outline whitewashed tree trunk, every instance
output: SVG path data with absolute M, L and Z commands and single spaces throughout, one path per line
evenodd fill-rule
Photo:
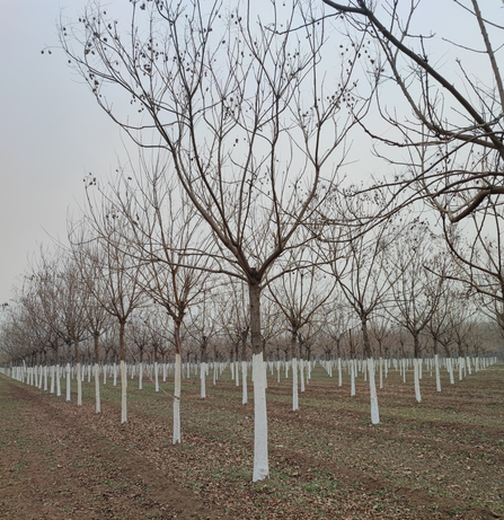
M 238 361 L 236 361 L 235 364 L 235 383 L 236 387 L 239 387 L 240 385 L 239 368 Z
M 278 360 L 276 361 L 277 379 L 277 383 L 280 383 L 280 379 L 281 365 L 280 360 Z
M 413 360 L 414 374 L 414 378 L 415 396 L 417 403 L 421 403 L 420 381 L 419 374 L 420 370 L 419 369 L 419 363 L 421 362 L 418 358 L 414 358 Z
M 155 361 L 154 364 L 154 372 L 155 388 L 155 392 L 159 392 L 159 369 L 157 361 Z
M 101 406 L 100 391 L 100 387 L 99 383 L 100 379 L 99 374 L 99 364 L 95 363 L 94 367 L 95 377 L 95 393 L 96 409 L 96 413 L 101 413 Z
M 176 354 L 175 359 L 174 393 L 173 410 L 173 438 L 172 443 L 174 444 L 181 443 L 180 411 L 181 385 L 182 366 L 181 362 L 181 358 L 180 354 Z
M 141 362 L 140 361 L 138 370 L 139 372 L 139 390 L 142 390 L 143 388 L 143 362 Z
M 292 368 L 292 386 L 293 398 L 292 403 L 293 403 L 292 407 L 293 411 L 299 410 L 298 387 L 298 362 L 297 358 L 292 358 L 291 362 Z
M 341 387 L 342 385 L 342 366 L 341 359 L 342 358 L 338 357 L 338 386 Z
M 248 398 L 247 377 L 247 364 L 246 360 L 241 362 L 242 374 L 242 404 L 247 404 L 248 402 Z
M 53 365 L 51 366 L 50 379 L 50 394 L 54 394 L 55 390 L 55 366 Z
M 71 363 L 67 363 L 66 368 L 66 401 L 70 401 L 71 397 L 71 387 L 70 389 L 71 383 L 70 364 Z
M 56 371 L 55 375 L 56 379 L 56 396 L 59 397 L 61 396 L 61 371 L 60 366 L 58 363 L 56 366 Z
M 305 392 L 305 376 L 304 371 L 305 361 L 302 359 L 300 359 L 299 362 L 300 386 L 300 390 L 302 393 Z
M 351 359 L 349 360 L 350 366 L 351 388 L 351 397 L 355 396 L 356 395 L 355 378 L 355 370 L 356 372 L 355 360 Z
M 254 398 L 254 459 L 253 482 L 261 480 L 269 476 L 268 447 L 268 432 L 267 419 L 266 396 L 266 373 L 263 360 L 263 353 L 253 354 L 253 376 Z
M 368 372 L 369 376 L 370 399 L 371 405 L 371 420 L 372 424 L 379 424 L 380 420 L 379 415 L 379 411 L 377 393 L 376 388 L 374 368 L 374 359 L 370 357 L 367 361 Z
M 438 354 L 435 354 L 434 359 L 435 370 L 436 384 L 436 388 L 437 392 L 441 392 L 440 370 L 439 367 L 439 359 Z
M 452 360 L 450 357 L 446 359 L 447 368 L 450 378 L 450 384 L 454 384 L 454 377 Z
M 47 369 L 47 365 L 44 365 L 43 370 L 43 379 L 44 377 L 43 389 L 44 391 L 48 391 L 48 378 Z
M 206 399 L 206 379 L 207 365 L 205 362 L 201 362 L 203 363 L 200 363 L 200 396 L 202 399 Z
M 114 387 L 117 386 L 117 366 L 116 362 L 114 362 L 113 367 L 113 385 Z
M 106 385 L 107 377 L 107 371 L 108 367 L 106 363 L 104 363 L 103 366 L 103 385 Z
M 120 363 L 121 387 L 121 424 L 127 423 L 127 378 L 126 365 L 125 360 L 121 360 Z
M 383 389 L 383 359 L 380 355 L 379 360 L 379 384 L 380 389 Z

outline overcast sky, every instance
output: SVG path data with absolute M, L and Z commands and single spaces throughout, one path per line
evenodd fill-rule
M 82 9 L 84 0 L 0 0 L 0 252 L 0 304 L 12 298 L 11 288 L 25 271 L 31 258 L 41 243 L 50 245 L 52 237 L 65 239 L 67 211 L 77 208 L 82 200 L 84 175 L 88 172 L 107 172 L 117 165 L 116 154 L 124 153 L 119 131 L 99 108 L 85 86 L 67 65 L 63 52 L 54 48 L 51 55 L 40 51 L 45 48 L 58 45 L 56 24 L 62 9 L 66 16 L 74 18 Z
M 83 9 L 86 0 L 0 0 L 0 253 L 0 304 L 12 298 L 12 286 L 21 284 L 21 276 L 27 271 L 30 258 L 37 255 L 40 244 L 50 245 L 53 238 L 65 240 L 67 211 L 75 212 L 83 198 L 83 177 L 89 172 L 104 177 L 117 166 L 117 157 L 124 157 L 124 148 L 119 130 L 100 109 L 82 81 L 67 65 L 62 51 L 58 50 L 57 21 L 62 12 L 66 18 L 76 19 Z M 436 16 L 427 10 L 428 23 L 449 24 L 455 34 L 463 35 L 474 30 L 465 28 L 463 19 L 454 20 L 446 18 L 443 11 L 452 1 L 438 2 L 427 0 L 426 8 L 435 4 Z M 496 19 L 503 16 L 502 4 L 496 0 L 486 0 L 482 5 L 491 2 Z M 128 6 L 127 0 L 115 0 L 111 3 Z M 41 55 L 41 49 L 54 47 L 51 56 L 47 52 Z

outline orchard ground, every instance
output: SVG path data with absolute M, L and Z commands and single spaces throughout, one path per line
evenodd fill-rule
M 242 390 L 232 381 L 229 369 L 222 374 L 214 387 L 209 376 L 206 400 L 200 399 L 199 378 L 184 379 L 181 410 L 183 444 L 172 446 L 172 386 L 165 382 L 157 394 L 152 383 L 145 380 L 141 392 L 136 381 L 128 381 L 128 423 L 120 425 L 120 389 L 109 380 L 102 390 L 102 414 L 95 414 L 94 383 L 84 383 L 84 405 L 77 408 L 74 381 L 71 402 L 0 375 L 0 519 L 211 519 L 467 519 L 504 518 L 504 363 L 500 362 L 451 385 L 446 372 L 442 374 L 442 393 L 435 392 L 435 380 L 424 367 L 421 404 L 415 404 L 412 371 L 407 374 L 406 384 L 395 370 L 390 371 L 379 394 L 381 424 L 371 427 L 367 384 L 359 373 L 356 397 L 350 397 L 350 380 L 346 374 L 341 387 L 318 365 L 299 400 L 300 410 L 292 413 L 292 381 L 268 375 L 270 479 L 252 484 L 253 428 L 252 384 L 249 380 L 249 403 L 242 406 Z

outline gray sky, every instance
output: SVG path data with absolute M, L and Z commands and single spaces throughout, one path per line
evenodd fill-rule
M 75 212 L 83 198 L 83 177 L 88 172 L 106 174 L 117 165 L 116 155 L 124 152 L 119 131 L 99 108 L 84 84 L 68 66 L 62 51 L 54 48 L 51 55 L 40 53 L 44 46 L 58 46 L 56 23 L 64 5 L 64 15 L 74 18 L 81 10 L 85 0 L 25 0 L 21 2 L 13 0 L 0 0 L 0 252 L 0 304 L 12 298 L 11 289 L 27 268 L 30 257 L 37 252 L 40 244 L 51 244 L 51 236 L 64 240 L 66 236 L 66 217 L 69 210 Z
M 58 44 L 56 24 L 61 12 L 68 18 L 77 19 L 87 0 L 0 0 L 0 282 L 0 304 L 12 298 L 11 290 L 14 284 L 20 285 L 21 276 L 27 269 L 31 257 L 37 257 L 40 244 L 51 245 L 51 236 L 65 241 L 67 211 L 76 213 L 83 198 L 83 178 L 89 171 L 98 176 L 105 176 L 117 166 L 117 156 L 124 157 L 124 148 L 119 130 L 101 110 L 80 78 L 70 69 L 62 52 L 56 48 Z M 453 1 L 438 2 L 427 0 L 422 18 L 429 26 L 449 26 L 454 36 L 466 42 L 466 34 L 478 34 L 464 26 L 466 20 L 463 16 L 456 20 L 448 19 L 442 9 L 453 8 Z M 501 23 L 503 13 L 502 4 L 496 0 L 486 0 L 482 5 L 493 8 L 492 19 Z M 114 12 L 117 6 L 128 8 L 128 0 L 113 0 Z M 51 55 L 40 53 L 46 46 L 54 48 Z M 436 10 L 435 18 L 428 9 L 434 5 Z

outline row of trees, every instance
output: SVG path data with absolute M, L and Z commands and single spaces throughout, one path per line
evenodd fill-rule
M 179 203 L 164 175 L 151 179 L 144 170 L 140 176 L 122 178 L 122 182 L 99 189 L 95 180 L 87 184 L 86 191 L 93 190 L 85 217 L 69 225 L 71 247 L 50 258 L 43 253 L 20 289 L 16 304 L 8 310 L 2 333 L 2 351 L 14 363 L 50 361 L 59 366 L 61 352 L 77 364 L 78 404 L 82 404 L 81 377 L 81 357 L 94 358 L 97 406 L 99 412 L 99 364 L 107 360 L 121 360 L 122 422 L 127 421 L 126 362 L 175 358 L 176 386 L 174 417 L 174 442 L 180 442 L 180 395 L 182 355 L 205 363 L 209 360 L 246 361 L 251 353 L 251 319 L 246 302 L 244 284 L 222 271 L 220 251 L 213 250 L 197 215 L 175 210 Z M 365 235 L 358 228 L 354 234 L 349 222 L 344 240 L 333 235 L 335 226 L 329 226 L 329 233 L 310 239 L 309 229 L 299 229 L 305 236 L 305 246 L 287 251 L 272 271 L 271 282 L 264 288 L 261 342 L 267 358 L 291 360 L 294 374 L 300 360 L 337 357 L 366 358 L 375 422 L 379 422 L 373 363 L 375 358 L 413 356 L 415 366 L 425 353 L 434 357 L 438 375 L 438 351 L 463 358 L 498 348 L 497 328 L 492 324 L 494 300 L 473 294 L 459 280 L 459 268 L 426 224 L 418 219 L 403 221 L 397 216 L 375 226 Z M 415 369 L 416 398 L 420 403 L 419 374 Z M 368 199 L 352 196 L 353 213 L 358 200 L 369 205 Z M 293 380 L 293 397 L 296 401 L 297 380 Z M 150 192 L 143 183 L 149 178 Z
M 284 274 L 265 289 L 262 341 L 267 359 L 358 357 L 417 357 L 434 355 L 441 351 L 448 356 L 478 355 L 483 349 L 493 351 L 499 347 L 498 327 L 492 318 L 492 303 L 468 293 L 466 287 L 448 276 L 442 278 L 435 269 L 444 268 L 448 273 L 450 258 L 439 252 L 436 258 L 418 244 L 411 248 L 407 238 L 399 237 L 388 247 L 354 241 L 341 248 L 338 260 L 329 266 L 324 263 L 284 264 Z M 156 280 L 162 287 L 146 286 L 141 282 L 150 266 L 128 271 L 124 278 L 116 277 L 114 271 L 123 267 L 110 264 L 93 264 L 91 280 L 87 278 L 89 263 L 98 261 L 96 256 L 84 258 L 80 246 L 74 247 L 75 254 L 60 251 L 51 259 L 45 253 L 31 274 L 26 276 L 14 302 L 3 311 L 2 330 L 2 352 L 5 362 L 59 361 L 60 357 L 74 360 L 119 361 L 123 352 L 131 359 L 172 359 L 178 351 L 188 360 L 198 361 L 247 359 L 251 356 L 250 323 L 243 285 L 208 271 L 199 272 L 199 284 L 192 286 L 191 299 L 182 301 L 178 312 L 167 313 L 166 305 L 156 305 L 156 295 L 173 281 L 170 271 L 157 272 Z M 115 307 L 129 295 L 136 296 L 127 310 L 118 317 Z M 484 329 L 494 332 L 485 338 Z M 77 261 L 86 261 L 83 267 Z
M 125 24 L 93 3 L 77 23 L 61 24 L 61 43 L 71 63 L 85 79 L 100 106 L 141 148 L 162 150 L 142 162 L 142 175 L 130 177 L 136 188 L 130 189 L 126 173 L 112 195 L 104 190 L 106 206 L 91 201 L 88 221 L 71 229 L 72 241 L 86 258 L 98 257 L 99 262 L 79 261 L 86 270 L 115 259 L 99 277 L 130 280 L 126 294 L 91 292 L 118 321 L 121 363 L 125 363 L 124 327 L 145 290 L 173 319 L 177 366 L 181 366 L 181 325 L 188 307 L 198 298 L 203 272 L 236 278 L 248 289 L 250 338 L 254 370 L 255 434 L 254 481 L 268 475 L 266 402 L 260 301 L 266 290 L 290 324 L 293 346 L 308 314 L 300 289 L 306 294 L 312 282 L 307 273 L 315 260 L 327 282 L 312 283 L 321 306 L 333 283 L 339 287 L 340 298 L 353 309 L 361 326 L 364 355 L 373 360 L 367 325 L 379 309 L 395 309 L 389 316 L 401 319 L 412 340 L 416 360 L 420 353 L 420 337 L 445 299 L 451 307 L 446 280 L 463 280 L 469 295 L 476 291 L 502 322 L 504 295 L 500 234 L 502 183 L 504 90 L 492 40 L 503 29 L 484 16 L 477 1 L 452 3 L 474 22 L 490 72 L 473 74 L 470 63 L 456 55 L 460 73 L 445 69 L 429 56 L 432 41 L 453 44 L 453 39 L 424 34 L 415 17 L 425 2 L 410 3 L 410 12 L 397 2 L 391 6 L 356 0 L 345 4 L 324 0 L 331 12 L 309 3 L 242 2 L 228 8 L 217 2 L 130 1 L 131 17 Z M 395 166 L 393 177 L 364 188 L 350 188 L 341 179 L 348 153 L 346 138 L 357 127 L 364 129 L 382 155 Z M 457 267 L 430 240 L 428 231 L 419 220 L 402 225 L 398 209 L 419 200 L 425 201 L 440 214 L 442 234 Z M 292 284 L 301 315 L 282 307 L 282 291 L 289 292 L 289 277 L 298 277 Z M 386 94 L 395 85 L 403 102 L 389 108 Z M 454 49 L 462 54 L 477 50 L 464 42 Z M 181 211 L 192 225 L 185 227 L 175 218 Z M 461 222 L 471 229 L 471 241 L 464 240 Z M 78 356 L 78 332 L 69 335 Z M 388 127 L 372 125 L 376 113 Z M 445 317 L 438 320 L 439 335 L 446 329 Z M 161 180 L 170 178 L 171 188 L 158 187 Z M 180 376 L 178 372 L 175 403 L 179 402 Z M 170 283 L 162 286 L 165 272 L 170 272 Z

